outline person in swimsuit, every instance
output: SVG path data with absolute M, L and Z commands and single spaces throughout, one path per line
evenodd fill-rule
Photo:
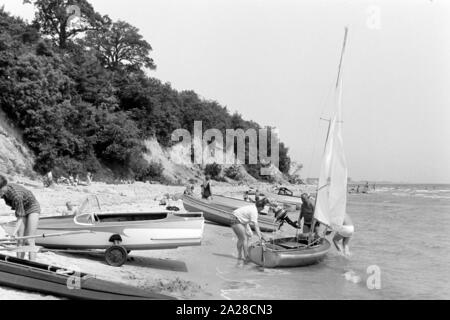
M 249 242 L 253 234 L 251 227 L 252 224 L 261 242 L 262 241 L 266 241 L 260 230 L 258 222 L 258 213 L 257 209 L 255 205 L 248 205 L 240 208 L 234 211 L 232 215 L 231 226 L 234 232 L 238 239 L 237 244 L 238 257 L 238 261 L 243 260 L 247 263 L 249 260 L 248 248 Z
M 299 215 L 298 225 L 302 224 L 300 223 L 302 219 L 304 219 L 303 230 L 304 233 L 309 233 L 313 224 L 314 220 L 315 205 L 314 204 L 311 200 L 309 195 L 305 193 L 301 195 L 302 204 L 301 207 L 300 217 Z
M 351 255 L 349 248 L 349 243 L 355 231 L 354 225 L 349 215 L 347 213 L 344 219 L 344 221 L 343 226 L 339 228 L 336 232 L 333 242 L 335 245 L 338 251 L 343 253 L 344 255 L 349 256 Z M 342 241 L 342 247 L 340 243 L 338 242 Z
M 211 180 L 210 182 L 211 178 L 208 174 L 206 177 L 206 179 L 202 185 L 202 199 L 203 199 L 207 200 L 212 199 Z
M 187 185 L 185 191 L 184 190 L 184 195 L 193 196 L 194 194 L 194 186 L 192 185 Z
M 5 177 L 0 175 L 0 194 L 2 199 L 4 199 L 5 203 L 14 210 L 17 220 L 17 224 L 13 234 L 14 237 L 20 237 L 35 236 L 38 226 L 41 209 L 39 204 L 32 192 L 20 185 L 9 183 Z M 17 243 L 21 246 L 26 245 L 31 246 L 35 246 L 35 239 L 29 239 L 24 241 L 22 240 Z M 30 261 L 36 261 L 36 253 L 29 252 Z M 18 253 L 17 256 L 22 259 L 25 257 L 25 253 Z

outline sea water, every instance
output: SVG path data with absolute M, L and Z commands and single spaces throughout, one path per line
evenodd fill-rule
M 349 195 L 347 210 L 354 222 L 356 231 L 350 245 L 352 256 L 348 258 L 342 256 L 333 248 L 322 263 L 310 267 L 279 269 L 266 269 L 252 265 L 243 266 L 225 265 L 217 268 L 217 275 L 223 281 L 222 290 L 222 297 L 226 299 L 416 299 L 450 299 L 450 185 L 377 185 L 377 191 L 367 194 Z

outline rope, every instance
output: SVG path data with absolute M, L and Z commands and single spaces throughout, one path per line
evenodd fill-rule
M 321 105 L 321 109 L 320 113 L 319 120 L 317 120 L 317 125 L 315 126 L 315 130 L 313 142 L 313 150 L 312 155 L 309 162 L 308 167 L 307 174 L 308 172 L 307 178 L 311 178 L 312 166 L 312 162 L 313 162 L 316 155 L 317 148 L 317 144 L 320 126 L 321 122 L 323 118 L 324 112 L 326 108 L 331 96 L 334 90 L 334 82 L 330 87 L 330 88 L 326 97 L 323 101 Z

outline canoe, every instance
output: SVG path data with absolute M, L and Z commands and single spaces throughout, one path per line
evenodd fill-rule
M 51 234 L 69 232 L 75 232 L 75 234 L 65 235 L 57 237 L 44 237 L 35 239 L 36 245 L 47 249 L 60 250 L 106 250 L 105 258 L 107 263 L 114 266 L 121 266 L 126 262 L 128 252 L 136 250 L 149 250 L 172 249 L 188 246 L 200 246 L 202 241 L 204 226 L 204 219 L 202 213 L 191 213 L 187 214 L 164 212 L 160 213 L 114 213 L 84 214 L 77 216 L 46 217 L 40 219 L 37 234 Z M 15 222 L 7 224 L 1 226 L 10 234 L 14 230 Z M 89 232 L 76 234 L 79 230 Z
M 260 266 L 267 268 L 301 267 L 316 264 L 322 261 L 330 250 L 331 246 L 329 240 L 323 239 L 316 245 L 308 247 L 306 238 L 298 240 L 297 238 L 284 238 L 282 239 L 277 239 L 263 245 L 261 243 L 257 243 L 250 246 L 249 251 L 250 260 Z
M 130 286 L 103 280 L 95 278 L 95 276 L 66 269 L 7 256 L 0 254 L 0 285 L 17 289 L 71 299 L 94 300 L 160 300 L 175 299 L 172 297 L 143 290 Z
M 233 211 L 240 207 L 248 205 L 252 205 L 252 203 L 247 202 L 236 199 L 226 198 L 227 197 L 214 196 L 212 200 L 205 200 L 185 195 L 183 198 L 183 204 L 185 209 L 190 212 L 203 212 L 204 218 L 209 221 L 226 226 L 231 226 L 232 215 Z M 273 232 L 279 229 L 279 223 L 276 222 L 274 217 L 262 215 L 259 215 L 258 221 L 261 231 L 266 232 Z

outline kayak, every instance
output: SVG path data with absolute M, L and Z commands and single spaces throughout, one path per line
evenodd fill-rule
M 44 217 L 40 219 L 37 234 L 72 233 L 56 237 L 42 237 L 36 239 L 36 245 L 47 249 L 62 250 L 106 250 L 105 257 L 107 263 L 114 266 L 121 266 L 126 262 L 128 253 L 133 250 L 146 250 L 175 249 L 180 247 L 201 245 L 204 227 L 204 219 L 202 213 L 190 213 L 186 214 L 164 212 L 160 213 L 105 213 L 93 214 L 89 213 L 76 216 Z M 15 222 L 1 226 L 10 234 L 14 229 Z M 79 231 L 85 231 L 88 233 L 75 233 Z
M 249 256 L 251 261 L 260 266 L 267 268 L 301 267 L 316 264 L 322 261 L 330 250 L 331 246 L 329 241 L 325 239 L 322 239 L 312 246 L 308 246 L 308 242 L 306 237 L 302 238 L 285 238 L 273 240 L 268 243 L 263 244 L 259 243 L 254 244 L 249 247 Z
M 72 299 L 93 300 L 160 300 L 175 299 L 172 297 L 143 290 L 130 286 L 103 280 L 95 278 L 95 276 L 66 269 L 7 256 L 0 254 L 0 285 L 16 289 L 22 290 Z
M 230 227 L 232 219 L 232 214 L 236 209 L 244 206 L 253 205 L 252 203 L 247 202 L 236 199 L 229 198 L 218 196 L 214 196 L 212 200 L 205 200 L 186 195 L 183 198 L 183 204 L 185 209 L 190 212 L 203 212 L 204 218 L 209 221 Z M 266 232 L 273 232 L 279 229 L 279 225 L 273 216 L 259 215 L 258 220 L 261 231 Z

